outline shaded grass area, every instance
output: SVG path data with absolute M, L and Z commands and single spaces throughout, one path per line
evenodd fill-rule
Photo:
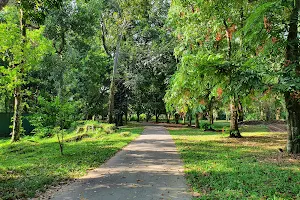
M 260 126 L 249 126 L 242 127 L 242 131 L 243 138 L 239 139 L 228 138 L 228 134 L 206 132 L 196 129 L 171 129 L 169 130 L 173 137 L 184 161 L 185 165 L 185 170 L 187 179 L 195 195 L 195 199 L 300 199 L 300 162 L 299 158 L 293 158 L 285 153 L 279 153 L 278 148 L 285 149 L 286 139 L 286 133 L 265 132 L 268 127 Z M 250 132 L 253 128 L 254 132 Z
M 97 167 L 111 157 L 118 151 L 133 140 L 142 132 L 143 127 L 130 127 L 123 127 L 116 132 L 111 134 L 101 133 L 90 133 L 88 137 L 83 138 L 79 142 L 74 141 L 65 143 L 64 152 L 65 155 L 60 155 L 59 146 L 55 137 L 46 139 L 40 139 L 36 137 L 29 137 L 23 138 L 19 143 L 10 144 L 9 139 L 0 139 L 0 199 L 23 199 L 35 196 L 37 192 L 43 192 L 51 185 L 56 185 L 70 179 L 79 177 L 85 174 L 87 170 Z M 68 134 L 66 138 L 76 137 L 76 133 Z M 128 134 L 123 134 L 125 132 Z

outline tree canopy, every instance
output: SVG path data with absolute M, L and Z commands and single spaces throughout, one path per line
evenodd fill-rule
M 189 119 L 189 126 L 195 119 L 195 126 L 200 127 L 199 119 L 206 119 L 211 127 L 216 119 L 230 119 L 231 123 L 229 133 L 231 137 L 242 137 L 239 128 L 239 123 L 244 120 L 275 120 L 286 119 L 289 126 L 287 148 L 289 153 L 300 153 L 300 148 L 299 59 L 299 40 L 298 27 L 300 2 L 292 0 L 251 1 L 245 0 L 238 1 L 158 0 L 136 0 L 132 1 L 118 0 L 82 0 L 12 1 L 2 0 L 0 4 L 0 112 L 14 112 L 12 127 L 12 141 L 19 141 L 22 131 L 22 117 L 24 113 L 29 114 L 36 133 L 41 131 L 46 135 L 55 128 L 63 130 L 70 128 L 73 122 L 85 119 L 98 119 L 121 125 L 132 119 L 149 121 L 154 117 L 156 122 L 165 117 L 168 123 L 172 119 Z

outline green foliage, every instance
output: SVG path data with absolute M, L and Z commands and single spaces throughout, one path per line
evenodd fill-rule
M 4 65 L 0 66 L 0 72 L 1 76 L 0 83 L 0 92 L 8 92 L 11 94 L 16 87 L 22 85 L 29 83 L 31 81 L 29 77 L 26 76 L 29 72 L 37 69 L 39 63 L 45 54 L 49 53 L 53 50 L 50 42 L 46 38 L 42 36 L 43 28 L 36 30 L 27 30 L 27 37 L 26 42 L 27 43 L 23 44 L 23 39 L 21 35 L 20 29 L 18 25 L 18 12 L 17 8 L 13 7 L 6 7 L 4 11 L 0 11 L 5 13 L 5 23 L 0 23 L 0 53 Z
M 205 122 L 200 124 L 200 128 L 204 130 L 209 130 L 213 129 L 213 125 L 209 123 Z
M 62 129 L 69 129 L 72 123 L 81 117 L 77 115 L 77 111 L 79 104 L 75 102 L 70 101 L 62 102 L 59 97 L 52 98 L 54 99 L 48 101 L 42 97 L 39 97 L 38 100 L 39 104 L 37 105 L 36 110 L 32 116 L 30 116 L 30 120 L 31 124 L 35 127 L 34 131 L 38 136 L 43 137 L 50 137 L 54 134 L 53 129 L 58 126 Z

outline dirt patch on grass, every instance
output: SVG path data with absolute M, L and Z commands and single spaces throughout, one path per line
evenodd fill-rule
M 287 132 L 287 126 L 286 124 L 282 124 L 272 123 L 273 124 L 269 124 L 268 127 L 270 132 Z
M 218 141 L 227 146 L 242 147 L 252 147 L 264 149 L 273 149 L 277 151 L 279 148 L 284 149 L 286 144 L 286 134 L 275 133 L 273 134 L 271 133 L 267 135 L 259 135 L 251 136 L 247 135 L 242 137 L 243 138 L 223 138 L 222 140 Z
M 283 124 L 283 125 L 287 123 L 283 120 L 274 120 L 270 121 L 266 122 L 268 121 L 256 120 L 251 120 L 247 121 L 239 122 L 239 125 L 262 125 L 277 124 Z

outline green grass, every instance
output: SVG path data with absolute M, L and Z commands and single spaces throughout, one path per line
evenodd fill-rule
M 139 135 L 143 129 L 142 127 L 123 127 L 115 133 L 110 134 L 100 133 L 92 133 L 87 137 L 81 139 L 83 140 L 76 142 L 71 142 L 65 143 L 64 152 L 64 156 L 60 155 L 59 146 L 56 137 L 45 139 L 40 139 L 37 137 L 25 137 L 20 142 L 12 144 L 8 139 L 0 139 L 0 199 L 22 199 L 35 196 L 39 192 L 43 192 L 51 185 L 56 185 L 63 181 L 82 176 L 89 170 L 97 167 L 103 163 L 123 147 L 129 143 Z M 74 133 L 68 134 L 65 138 L 73 138 L 76 134 L 74 130 Z M 122 132 L 128 132 L 131 134 L 122 134 Z
M 280 155 L 278 148 L 285 148 L 286 138 L 286 133 L 279 133 L 267 132 L 267 126 L 248 126 L 242 128 L 242 132 L 243 138 L 239 139 L 228 138 L 227 134 L 212 132 L 206 132 L 196 129 L 169 128 L 184 161 L 187 180 L 195 194 L 195 199 L 294 199 L 300 199 L 300 160 L 292 158 L 285 153 Z

